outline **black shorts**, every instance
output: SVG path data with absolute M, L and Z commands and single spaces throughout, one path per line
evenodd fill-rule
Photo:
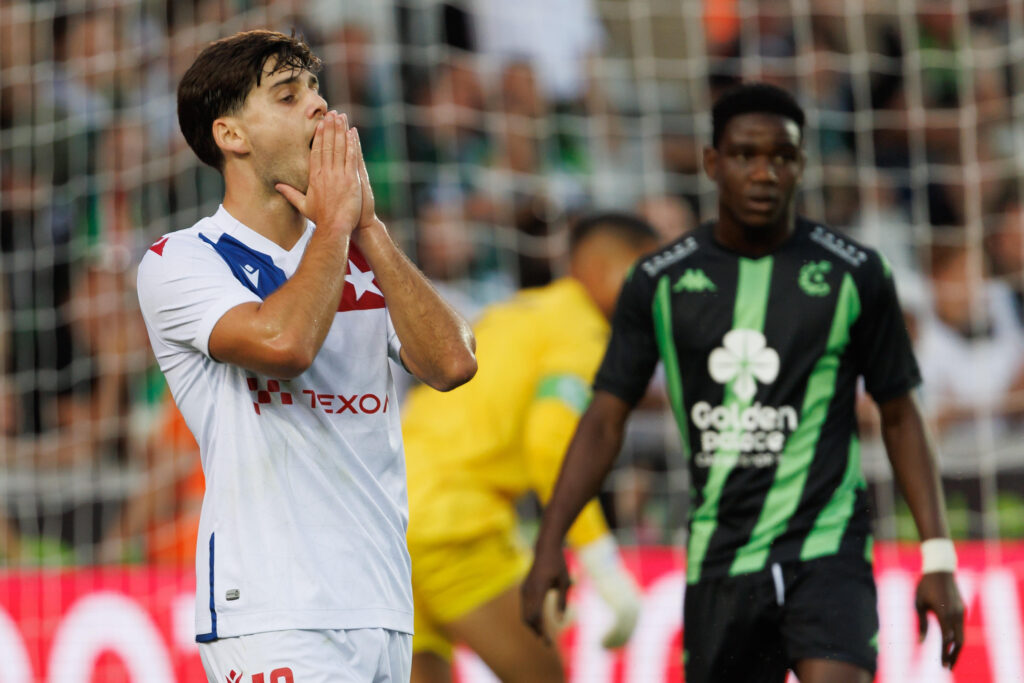
M 771 565 L 763 571 L 731 577 L 712 578 L 687 586 L 684 611 L 684 663 L 687 683 L 784 683 L 787 670 L 803 659 L 826 659 L 847 662 L 874 673 L 876 668 L 878 623 L 876 586 L 870 564 L 861 558 L 833 556 L 810 561 Z

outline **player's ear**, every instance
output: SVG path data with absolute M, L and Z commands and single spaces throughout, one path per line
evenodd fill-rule
M 236 155 L 246 155 L 250 150 L 248 140 L 241 128 L 237 119 L 227 116 L 216 119 L 212 125 L 213 139 L 226 158 L 229 152 Z
M 718 159 L 718 150 L 712 146 L 705 146 L 703 150 L 703 167 L 706 174 L 711 180 L 716 180 L 716 176 Z

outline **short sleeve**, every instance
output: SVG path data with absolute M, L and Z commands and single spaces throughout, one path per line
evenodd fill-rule
M 408 372 L 408 371 L 401 359 L 400 352 L 402 345 L 393 324 L 390 314 L 388 312 L 387 317 L 387 334 L 388 354 L 390 358 Z
M 594 389 L 609 392 L 634 406 L 644 395 L 658 360 L 658 349 L 654 329 L 652 309 L 654 283 L 641 268 L 634 268 L 623 287 L 613 316 L 611 338 L 594 383 Z
M 875 401 L 880 404 L 905 394 L 918 386 L 922 380 L 899 302 L 891 271 L 886 262 L 876 253 L 861 267 L 865 269 L 858 287 L 861 298 L 861 315 L 851 331 L 858 370 L 864 378 L 865 387 Z
M 262 301 L 258 296 L 240 283 L 220 256 L 195 234 L 179 234 L 168 237 L 159 252 L 152 248 L 146 253 L 139 266 L 137 287 L 141 310 L 150 332 L 168 347 L 182 349 L 194 349 L 209 357 L 209 336 L 219 319 L 229 310 L 241 304 Z

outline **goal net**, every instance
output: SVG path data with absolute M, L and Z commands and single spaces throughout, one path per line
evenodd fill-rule
M 44 651 L 76 590 L 114 579 L 86 573 L 88 567 L 189 568 L 203 482 L 195 447 L 152 356 L 134 292 L 136 263 L 154 241 L 215 211 L 224 189 L 218 173 L 200 165 L 177 129 L 175 91 L 179 78 L 205 43 L 239 30 L 258 27 L 301 33 L 323 59 L 322 89 L 331 107 L 347 112 L 360 131 L 379 211 L 402 246 L 452 303 L 469 317 L 524 287 L 542 285 L 567 272 L 568 225 L 586 210 L 615 209 L 641 212 L 670 241 L 717 214 L 716 195 L 700 164 L 711 134 L 710 105 L 724 89 L 741 80 L 771 81 L 792 91 L 808 114 L 800 211 L 881 250 L 892 266 L 924 378 L 920 399 L 936 444 L 954 537 L 970 543 L 981 597 L 990 568 L 1024 563 L 1024 419 L 1024 0 L 449 0 L 360 0 L 0 0 L 0 428 L 0 579 L 44 567 L 64 570 L 63 598 L 41 588 L 34 602 L 0 591 L 6 615 Z M 610 519 L 641 574 L 648 548 L 685 548 L 689 477 L 663 384 L 658 378 L 630 423 L 626 445 L 601 498 Z M 871 511 L 882 564 L 903 567 L 899 541 L 916 541 L 914 522 L 894 481 L 879 434 L 878 412 L 867 398 L 858 407 Z M 1019 636 L 1005 655 L 980 654 L 987 672 L 1024 670 Z M 572 665 L 627 680 L 650 680 L 639 662 L 612 671 L 607 661 L 586 659 Z M 188 624 L 167 636 L 173 671 L 188 670 Z M 919 672 L 890 662 L 886 680 L 941 680 Z M 25 671 L 56 671 L 42 650 L 26 658 Z M 536 504 L 520 505 L 527 536 L 536 523 Z M 997 622 L 1022 632 L 1018 615 Z M 1019 571 L 1008 585 L 1024 589 Z

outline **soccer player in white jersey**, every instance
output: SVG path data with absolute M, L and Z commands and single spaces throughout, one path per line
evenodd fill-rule
M 405 535 L 407 520 L 404 460 L 398 411 L 388 356 L 432 387 L 445 391 L 466 382 L 476 371 L 473 333 L 396 246 L 377 216 L 357 134 L 344 117 L 328 109 L 316 86 L 320 62 L 300 40 L 268 31 L 249 31 L 212 43 L 199 55 L 178 86 L 178 115 L 184 136 L 199 158 L 223 173 L 226 194 L 216 214 L 154 243 L 139 266 L 138 292 L 153 348 L 177 403 L 200 446 L 206 484 L 197 545 L 196 641 L 210 682 L 408 681 L 414 608 Z

